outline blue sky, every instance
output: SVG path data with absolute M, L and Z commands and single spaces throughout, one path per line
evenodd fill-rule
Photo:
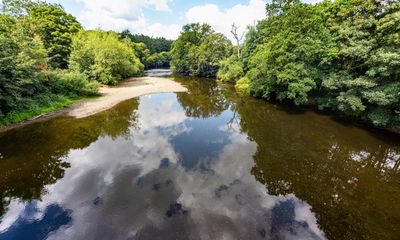
M 49 0 L 49 2 L 58 3 L 62 5 L 67 11 L 75 16 L 84 25 L 86 29 L 101 28 L 105 30 L 112 30 L 119 31 L 128 29 L 135 33 L 141 33 L 154 36 L 161 36 L 172 39 L 177 37 L 183 24 L 193 22 L 209 23 L 216 31 L 221 32 L 229 37 L 230 26 L 234 21 L 244 31 L 246 26 L 255 24 L 259 20 L 265 17 L 265 4 L 268 0 L 231 0 L 227 1 L 217 0 Z M 315 2 L 319 0 L 305 0 L 309 2 Z

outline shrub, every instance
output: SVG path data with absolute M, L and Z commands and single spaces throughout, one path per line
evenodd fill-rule
M 237 60 L 236 56 L 233 56 L 228 59 L 223 61 L 221 61 L 221 65 L 219 70 L 217 74 L 217 78 L 222 81 L 227 82 L 235 82 L 239 80 L 240 78 L 244 76 L 244 72 L 241 63 Z
M 157 68 L 166 68 L 170 66 L 170 53 L 168 52 L 159 52 L 161 53 L 156 53 L 151 55 L 148 57 L 147 58 L 144 63 L 146 68 L 148 69 Z
M 235 85 L 235 88 L 237 92 L 241 95 L 248 95 L 250 94 L 249 89 L 250 85 L 250 81 L 247 77 L 243 77 L 237 81 Z
M 68 96 L 94 96 L 98 94 L 99 83 L 95 81 L 91 81 L 87 79 L 87 78 L 84 74 L 74 71 L 60 70 L 55 71 L 51 71 L 46 73 L 47 77 L 54 82 L 54 86 L 56 86 L 55 92 Z

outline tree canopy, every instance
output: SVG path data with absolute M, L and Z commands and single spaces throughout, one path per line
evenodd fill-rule
M 146 61 L 149 57 L 153 66 L 167 65 L 169 61 L 169 55 L 165 53 L 158 53 L 154 56 L 145 48 L 143 43 L 134 43 L 128 38 L 121 39 L 118 33 L 112 32 L 104 32 L 99 30 L 85 31 L 77 20 L 63 9 L 61 5 L 51 4 L 44 1 L 20 0 L 3 0 L 1 5 L 0 24 L 0 83 L 0 126 L 20 121 L 70 104 L 78 98 L 97 94 L 99 83 L 114 84 L 128 77 L 142 75 L 144 67 L 140 60 Z
M 49 63 L 53 68 L 67 68 L 71 44 L 73 35 L 82 29 L 80 23 L 71 15 L 65 12 L 60 5 L 44 4 L 30 8 L 29 15 L 39 31 L 43 41 L 44 45 L 48 51 Z
M 71 55 L 70 60 L 70 69 L 84 73 L 89 79 L 95 80 L 104 84 L 115 84 L 128 77 L 140 75 L 143 73 L 144 66 L 136 55 L 131 42 L 127 39 L 120 41 L 117 33 L 113 32 L 105 32 L 97 30 L 91 31 L 82 31 L 73 38 Z
M 0 14 L 0 47 L 2 50 L 0 53 L 0 125 L 6 124 L 22 120 L 30 116 L 38 114 L 42 111 L 41 108 L 51 109 L 55 107 L 70 103 L 68 99 L 70 97 L 93 95 L 97 93 L 97 84 L 88 81 L 85 77 L 78 73 L 70 73 L 59 71 L 49 71 L 48 52 L 42 39 L 40 31 L 36 31 L 37 27 L 34 20 L 28 16 L 22 15 L 15 16 L 4 14 Z
M 266 6 L 267 18 L 259 22 L 256 27 L 249 30 L 243 48 L 243 57 L 239 62 L 231 60 L 221 70 L 220 76 L 229 76 L 237 81 L 241 76 L 240 67 L 249 82 L 249 91 L 253 96 L 282 101 L 291 101 L 298 105 L 311 104 L 316 104 L 322 109 L 331 109 L 367 120 L 377 126 L 400 126 L 400 83 L 399 79 L 400 59 L 400 2 L 390 0 L 385 1 L 369 0 L 346 0 L 326 1 L 316 4 L 308 4 L 295 0 L 275 0 Z
M 129 30 L 125 30 L 120 33 L 120 34 L 122 38 L 129 38 L 132 42 L 137 43 L 143 43 L 150 52 L 152 54 L 154 54 L 164 52 L 169 52 L 173 41 L 172 40 L 168 40 L 162 37 L 154 37 L 148 36 L 141 34 L 132 34 Z
M 173 43 L 171 51 L 171 66 L 174 71 L 181 74 L 188 75 L 206 77 L 215 77 L 220 67 L 220 61 L 228 57 L 232 52 L 232 44 L 224 35 L 214 32 L 210 25 L 194 23 L 196 24 L 189 24 L 184 26 L 180 35 L 177 40 Z

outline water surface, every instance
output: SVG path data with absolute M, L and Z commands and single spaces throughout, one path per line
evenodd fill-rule
M 169 69 L 150 69 L 145 71 L 145 75 L 151 77 L 164 77 L 172 75 L 172 71 Z
M 156 94 L 126 101 L 112 109 L 84 119 L 75 119 L 64 116 L 26 126 L 0 134 L 0 239 L 397 239 L 400 234 L 400 140 L 398 136 L 375 130 L 363 128 L 352 123 L 310 111 L 292 109 L 237 95 L 229 85 L 219 85 L 211 80 L 176 78 L 190 90 L 186 93 Z

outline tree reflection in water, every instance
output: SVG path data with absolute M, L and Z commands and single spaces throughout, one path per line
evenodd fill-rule
M 293 194 L 310 204 L 317 217 L 319 223 L 329 239 L 394 239 L 400 235 L 400 206 L 393 203 L 400 202 L 400 177 L 399 173 L 400 155 L 400 142 L 398 136 L 374 130 L 364 130 L 342 120 L 335 119 L 328 115 L 321 115 L 311 111 L 295 109 L 277 105 L 267 104 L 260 100 L 246 97 L 240 97 L 233 93 L 229 86 L 223 86 L 223 93 L 234 105 L 235 111 L 239 112 L 241 130 L 247 133 L 250 139 L 258 144 L 257 151 L 254 156 L 255 164 L 252 171 L 257 180 L 264 184 L 270 194 L 279 195 Z
M 129 128 L 136 126 L 137 117 L 135 111 L 138 106 L 138 100 L 134 99 L 123 103 L 112 109 L 101 113 L 94 116 L 82 119 L 74 119 L 65 117 L 52 119 L 48 121 L 44 122 L 35 123 L 22 128 L 6 132 L 0 135 L 1 140 L 0 151 L 2 158 L 0 162 L 0 194 L 1 200 L 0 211 L 0 215 L 3 215 L 11 199 L 16 198 L 25 201 L 29 201 L 35 199 L 40 200 L 42 194 L 44 194 L 44 186 L 55 183 L 59 179 L 63 178 L 65 169 L 71 166 L 65 159 L 71 149 L 82 149 L 87 147 L 101 136 L 104 135 L 110 136 L 115 139 L 119 136 L 130 137 Z
M 189 89 L 188 93 L 151 95 L 123 103 L 111 110 L 86 119 L 58 118 L 11 131 L 0 136 L 0 188 L 3 206 L 0 234 L 21 233 L 25 230 L 17 224 L 19 220 L 38 230 L 49 218 L 46 210 L 56 205 L 70 221 L 55 221 L 50 227 L 50 239 L 79 239 L 83 237 L 97 239 L 188 239 L 192 238 L 211 239 L 233 238 L 262 239 L 395 239 L 399 234 L 400 212 L 396 202 L 400 201 L 399 171 L 400 153 L 399 137 L 376 131 L 367 130 L 311 111 L 294 109 L 267 103 L 263 101 L 236 95 L 231 86 L 203 79 L 175 78 Z M 31 205 L 35 206 L 33 221 L 26 221 L 26 210 Z

